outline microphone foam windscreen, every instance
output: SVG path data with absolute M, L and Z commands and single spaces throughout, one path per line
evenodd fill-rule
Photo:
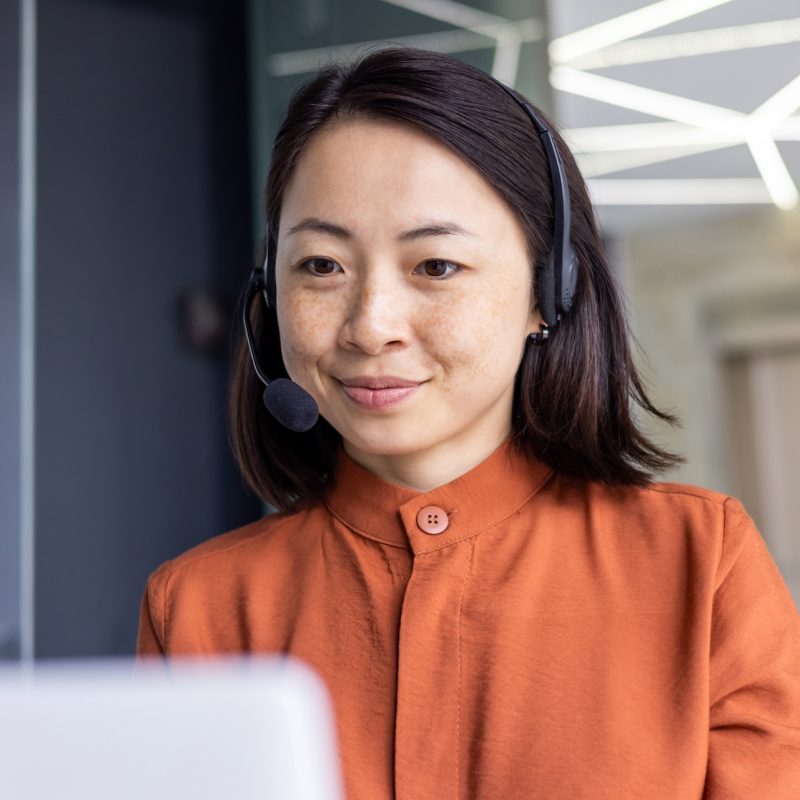
M 263 394 L 264 403 L 268 411 L 282 424 L 287 428 L 295 432 L 304 432 L 312 428 L 318 419 L 319 413 L 317 404 L 313 397 L 301 387 L 292 381 L 285 378 L 277 378 L 269 383 Z

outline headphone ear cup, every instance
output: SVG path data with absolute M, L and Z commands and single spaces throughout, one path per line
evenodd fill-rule
M 553 255 L 551 251 L 546 264 L 538 264 L 534 276 L 536 298 L 543 321 L 549 326 L 554 327 L 558 320 L 555 299 L 555 278 L 553 264 Z
M 275 273 L 276 247 L 275 239 L 270 232 L 267 237 L 267 244 L 266 255 L 263 270 L 263 279 L 264 289 L 263 294 L 265 302 L 268 308 L 274 312 L 276 308 L 276 282 Z
M 561 310 L 564 313 L 569 312 L 573 305 L 576 293 L 578 279 L 579 267 L 577 256 L 570 245 L 564 257 L 564 266 L 561 278 L 561 296 L 560 300 Z
M 267 281 L 264 288 L 263 293 L 264 299 L 268 309 L 274 313 L 276 310 L 276 289 L 275 284 L 274 269 L 270 267 L 268 271 Z

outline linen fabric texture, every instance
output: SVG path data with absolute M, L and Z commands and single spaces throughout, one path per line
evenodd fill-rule
M 662 483 L 643 488 L 616 488 L 553 474 L 544 464 L 517 454 L 509 439 L 480 464 L 452 482 L 424 493 L 386 482 L 358 465 L 339 447 L 335 484 L 322 503 L 297 513 L 271 515 L 207 541 L 158 567 L 150 576 L 142 599 L 137 651 L 139 657 L 284 652 L 305 660 L 321 675 L 332 697 L 347 798 L 361 800 L 563 798 L 677 800 L 800 799 L 800 617 L 785 583 L 760 534 L 738 500 L 693 486 Z M 447 511 L 448 528 L 435 536 L 420 529 L 416 512 L 431 504 Z

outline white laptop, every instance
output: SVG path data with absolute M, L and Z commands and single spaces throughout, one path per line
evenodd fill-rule
M 127 659 L 37 662 L 35 666 L 3 665 L 0 669 L 0 796 L 15 800 L 263 800 L 341 800 L 343 793 L 331 707 L 324 685 L 311 668 L 294 659 L 278 656 L 254 656 L 238 658 L 222 657 L 209 661 L 181 660 L 137 662 Z

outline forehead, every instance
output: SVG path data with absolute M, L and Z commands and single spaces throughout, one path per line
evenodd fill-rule
M 281 229 L 305 216 L 336 217 L 339 222 L 355 227 L 376 223 L 405 225 L 409 220 L 434 216 L 456 220 L 468 227 L 487 230 L 494 226 L 517 226 L 514 214 L 494 188 L 476 169 L 448 147 L 416 127 L 399 122 L 358 118 L 328 123 L 315 133 L 304 149 L 284 192 L 281 216 Z

